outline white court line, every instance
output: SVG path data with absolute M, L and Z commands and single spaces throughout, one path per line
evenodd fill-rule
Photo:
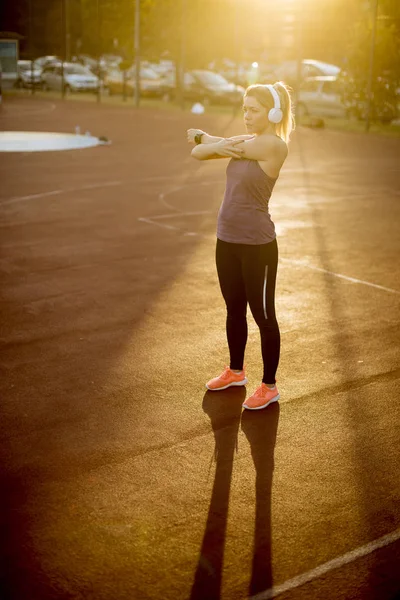
M 158 219 L 163 219 L 199 215 L 210 214 L 210 210 L 202 211 L 198 211 L 182 212 L 181 210 L 170 204 L 165 200 L 165 196 L 169 195 L 184 188 L 195 184 L 191 181 L 173 187 L 169 190 L 165 192 L 161 192 L 158 196 L 158 200 L 167 208 L 175 212 L 172 213 L 159 215 L 149 218 L 138 218 L 139 221 L 144 222 L 162 227 L 179 231 L 179 228 L 162 224 L 155 221 Z M 214 181 L 210 181 L 206 182 L 200 182 L 204 185 L 211 185 L 217 183 Z M 188 235 L 198 235 L 192 232 L 187 232 Z
M 165 206 L 170 209 L 178 212 L 182 215 L 181 210 L 171 205 L 165 200 L 165 196 L 170 195 L 175 192 L 179 191 L 184 188 L 196 184 L 196 182 L 191 181 L 178 185 L 180 186 L 175 186 L 169 190 L 165 192 L 160 193 L 158 197 L 159 201 Z M 205 181 L 201 182 L 201 185 L 214 185 L 222 182 L 219 180 L 212 180 L 210 181 Z
M 180 213 L 180 209 L 177 208 L 171 205 L 165 200 L 165 196 L 177 191 L 178 191 L 184 187 L 184 185 L 180 185 L 173 188 L 167 192 L 163 192 L 159 194 L 158 198 L 159 200 L 165 207 L 177 212 L 178 213 Z
M 144 222 L 149 224 L 158 226 L 164 228 L 172 230 L 179 231 L 179 230 L 177 227 L 156 222 L 150 218 L 145 218 L 142 217 L 138 218 L 138 221 Z M 172 215 L 175 216 L 177 215 Z
M 193 216 L 209 214 L 213 211 L 205 210 L 203 211 L 182 212 L 178 213 L 170 213 L 166 214 L 158 215 L 151 217 L 151 220 L 163 219 L 172 218 L 176 218 L 180 216 Z
M 169 225 L 162 223 L 157 222 L 158 219 L 165 219 L 183 217 L 191 216 L 195 216 L 208 214 L 212 211 L 192 211 L 194 212 L 171 213 L 161 215 L 157 215 L 153 217 L 139 217 L 138 221 L 144 222 L 149 224 L 158 226 L 163 228 L 178 231 L 182 231 L 178 227 Z M 189 231 L 188 235 L 197 235 L 197 234 L 190 232 Z
M 0 206 L 16 202 L 33 200 L 38 198 L 66 193 L 73 191 L 77 191 L 85 189 L 92 189 L 105 186 L 114 185 L 132 184 L 153 182 L 158 181 L 167 181 L 172 179 L 176 179 L 176 176 L 157 176 L 131 180 L 127 181 L 110 182 L 102 184 L 93 184 L 86 186 L 79 187 L 71 189 L 66 189 L 56 190 L 23 196 L 9 198 L 4 200 L 0 198 Z
M 303 261 L 282 258 L 280 261 L 301 266 L 324 273 L 349 281 L 353 283 L 357 283 L 365 285 L 393 293 L 400 296 L 400 291 L 382 286 L 366 281 L 357 279 L 323 269 L 309 264 Z
M 388 534 L 369 543 L 323 564 L 318 567 L 291 579 L 275 587 L 270 588 L 253 596 L 248 600 L 269 600 L 274 598 L 281 594 L 301 586 L 328 573 L 333 570 L 339 568 L 371 553 L 379 549 L 389 545 L 400 539 L 400 528 Z
M 5 201 L 0 200 L 0 207 L 25 201 L 33 200 L 39 198 L 58 195 L 68 193 L 91 189 L 95 189 L 101 187 L 107 187 L 121 185 L 122 181 L 112 181 L 103 183 L 89 184 L 84 186 L 73 188 L 69 188 L 58 190 L 54 190 L 25 196 L 15 197 L 9 199 L 3 200 Z

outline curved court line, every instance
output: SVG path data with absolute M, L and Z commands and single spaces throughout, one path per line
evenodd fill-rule
M 184 184 L 173 188 L 167 192 L 163 192 L 158 195 L 159 200 L 165 207 L 177 212 L 179 214 L 181 211 L 177 208 L 171 205 L 165 200 L 165 196 L 168 195 L 172 194 L 174 192 L 178 191 L 183 188 L 188 184 Z
M 193 212 L 171 213 L 161 215 L 157 215 L 153 217 L 139 217 L 137 221 L 143 222 L 160 227 L 181 232 L 184 232 L 185 235 L 200 235 L 194 232 L 188 232 L 181 229 L 177 227 L 158 222 L 158 219 L 167 219 L 179 217 L 195 216 L 208 214 L 212 211 L 191 211 Z
M 177 227 L 165 224 L 156 222 L 156 221 L 150 218 L 146 218 L 140 217 L 139 216 L 138 221 L 147 223 L 149 224 L 158 226 L 163 228 L 172 230 L 179 231 L 179 227 L 178 229 Z
M 366 556 L 379 549 L 387 546 L 399 540 L 400 538 L 400 529 L 396 530 L 365 545 L 357 548 L 345 554 L 323 564 L 309 571 L 291 579 L 275 587 L 275 586 L 250 597 L 249 600 L 269 600 L 275 598 L 281 594 L 299 587 L 320 577 L 328 573 L 333 570 L 353 562 L 362 557 Z
M 158 196 L 158 200 L 167 208 L 175 212 L 150 217 L 139 217 L 138 221 L 171 230 L 180 231 L 184 231 L 177 227 L 158 222 L 158 219 L 165 219 L 177 217 L 182 217 L 202 215 L 210 214 L 211 210 L 197 211 L 182 211 L 176 207 L 170 204 L 165 200 L 165 196 L 169 195 L 184 188 L 194 184 L 197 182 L 192 181 L 176 186 L 165 192 L 161 192 Z M 221 183 L 221 179 L 217 181 L 207 181 L 199 182 L 203 185 L 209 185 L 217 183 Z M 183 232 L 187 235 L 198 235 L 196 232 Z
M 192 181 L 176 186 L 165 192 L 160 193 L 158 197 L 159 201 L 165 206 L 171 210 L 177 211 L 178 215 L 179 213 L 184 214 L 181 210 L 168 203 L 165 199 L 165 196 L 171 195 L 171 194 L 187 187 L 195 184 L 208 185 L 219 184 L 224 182 L 221 180 L 214 180 L 208 181 L 196 182 Z
M 24 196 L 11 198 L 0 202 L 0 207 L 9 205 L 25 201 L 34 200 L 39 198 L 58 195 L 85 190 L 98 188 L 103 187 L 107 187 L 121 185 L 122 181 L 110 181 L 112 182 L 107 182 L 92 184 L 85 185 L 80 187 L 55 190 Z
M 71 189 L 70 188 L 37 193 L 23 196 L 18 196 L 10 198 L 0 199 L 0 206 L 16 202 L 34 200 L 43 197 L 61 194 L 76 191 L 111 185 L 118 185 L 140 183 L 145 183 L 157 181 L 167 181 L 171 179 L 176 179 L 176 176 L 155 176 L 151 177 L 113 182 L 108 182 L 101 184 L 91 184 Z
M 323 269 L 309 264 L 303 261 L 291 259 L 283 258 L 282 257 L 282 261 L 287 263 L 301 266 L 337 277 L 351 282 L 365 285 L 395 294 L 400 296 L 400 291 L 382 286 L 366 281 L 354 278 Z
M 153 220 L 163 219 L 174 218 L 181 215 L 184 216 L 195 216 L 200 215 L 209 214 L 213 211 L 207 210 L 203 210 L 205 211 L 193 211 L 183 212 L 178 214 L 172 213 L 157 215 L 150 218 Z

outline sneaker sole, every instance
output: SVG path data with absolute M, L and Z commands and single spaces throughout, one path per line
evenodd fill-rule
M 270 404 L 279 400 L 280 399 L 280 395 L 278 394 L 277 396 L 270 400 L 265 404 L 261 406 L 255 407 L 250 407 L 243 403 L 242 407 L 248 410 L 258 410 L 263 409 L 270 405 Z
M 239 382 L 233 382 L 225 386 L 217 388 L 210 388 L 207 383 L 205 387 L 209 390 L 212 391 L 220 391 L 228 388 L 232 386 L 243 386 L 247 384 L 248 383 L 248 379 L 246 377 L 245 379 Z

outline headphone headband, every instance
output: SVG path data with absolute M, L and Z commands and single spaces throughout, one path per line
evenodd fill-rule
M 281 109 L 281 105 L 279 95 L 273 86 L 274 85 L 266 84 L 265 86 L 270 92 L 273 98 L 274 102 L 274 107 L 269 112 L 268 117 L 271 122 L 276 124 L 282 121 L 283 113 Z
M 267 87 L 273 97 L 274 103 L 274 107 L 277 108 L 281 108 L 280 103 L 280 99 L 278 94 L 274 87 L 270 84 L 266 84 L 265 87 Z

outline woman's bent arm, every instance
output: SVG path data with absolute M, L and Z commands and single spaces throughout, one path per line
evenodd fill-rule
M 191 152 L 191 156 L 199 160 L 204 160 L 220 158 L 240 158 L 244 151 L 236 147 L 242 140 L 233 141 L 229 139 L 222 138 L 220 141 L 207 144 L 199 144 L 194 147 Z
M 202 136 L 201 142 L 203 145 L 203 143 L 207 144 L 216 142 L 226 139 L 224 140 L 239 141 L 247 141 L 254 138 L 255 137 L 254 135 L 246 134 L 235 136 L 234 136 L 227 138 L 212 136 L 206 133 Z
M 201 143 L 204 144 L 208 144 L 220 141 L 223 137 L 212 136 L 202 130 L 198 129 L 188 129 L 187 132 L 187 139 L 189 143 L 195 143 L 194 139 L 196 134 L 200 134 L 202 135 L 201 139 Z
M 195 143 L 194 139 L 196 134 L 202 134 L 201 141 L 202 144 L 209 144 L 217 142 L 227 138 L 225 138 L 211 135 L 199 129 L 187 129 L 187 139 L 189 143 Z M 228 139 L 235 140 L 240 139 L 244 141 L 248 140 L 253 138 L 254 136 L 245 134 L 240 136 L 234 136 Z
M 190 155 L 198 160 L 207 160 L 217 158 L 223 158 L 217 155 L 215 147 L 216 142 L 212 142 L 207 144 L 202 144 L 196 145 L 192 150 Z
M 209 144 L 214 143 L 220 141 L 225 138 L 210 135 L 210 134 L 205 133 L 202 135 L 201 142 L 203 144 Z

